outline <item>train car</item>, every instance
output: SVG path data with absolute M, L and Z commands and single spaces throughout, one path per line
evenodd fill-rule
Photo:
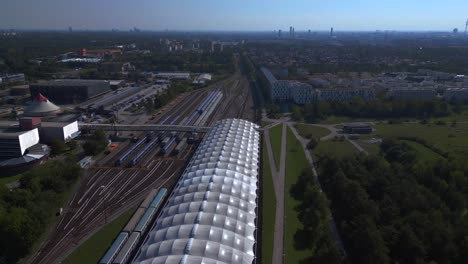
M 187 144 L 187 138 L 183 138 L 178 144 L 174 150 L 174 155 L 177 155 L 186 148 Z
M 163 146 L 163 147 L 167 145 L 167 142 L 168 144 L 171 138 L 172 137 L 168 136 L 164 138 L 165 139 L 161 141 L 161 146 Z
M 137 232 L 144 233 L 148 227 L 150 223 L 153 218 L 156 208 L 154 208 L 150 207 L 149 209 L 148 207 L 145 213 L 140 220 L 136 227 L 134 231 Z
M 145 208 L 138 208 L 134 214 L 133 214 L 132 218 L 128 221 L 126 225 L 122 230 L 122 231 L 130 233 L 133 232 L 136 226 L 141 218 L 144 214 L 145 212 Z
M 157 195 L 158 191 L 157 189 L 152 189 L 149 194 L 148 194 L 144 200 L 140 205 L 140 208 L 148 208 L 150 205 L 155 196 Z
M 125 243 L 123 247 L 121 249 L 119 253 L 115 258 L 112 263 L 113 264 L 123 264 L 127 262 L 131 256 L 133 251 L 137 245 L 139 241 L 140 235 L 141 234 L 137 232 L 133 232 Z
M 156 196 L 151 203 L 150 206 L 152 208 L 158 209 L 162 201 L 165 197 L 167 193 L 167 189 L 163 188 L 161 188 Z
M 151 131 L 151 132 L 146 133 L 146 141 L 147 143 L 150 142 L 154 133 L 154 132 Z
M 112 262 L 118 254 L 120 250 L 121 250 L 128 238 L 129 233 L 125 232 L 121 232 L 118 236 L 114 241 L 111 246 L 107 251 L 100 261 L 99 264 L 109 264 L 114 262 Z

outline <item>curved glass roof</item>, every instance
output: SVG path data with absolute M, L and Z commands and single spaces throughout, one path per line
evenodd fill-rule
M 189 263 L 193 264 L 236 263 L 249 264 L 254 262 L 255 231 L 256 227 L 257 186 L 260 134 L 255 130 L 259 127 L 248 121 L 237 119 L 228 119 L 217 122 L 207 134 L 196 151 L 164 207 L 155 225 L 145 240 L 136 257 L 134 263 L 148 264 L 167 263 Z

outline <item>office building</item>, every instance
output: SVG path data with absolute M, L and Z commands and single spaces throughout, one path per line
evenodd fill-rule
M 444 99 L 448 101 L 468 101 L 468 88 L 449 88 L 445 90 L 444 95 Z

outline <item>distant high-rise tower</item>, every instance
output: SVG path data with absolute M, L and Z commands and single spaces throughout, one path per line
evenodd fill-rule
M 467 20 L 465 28 L 465 34 L 467 34 L 468 26 L 468 20 Z
M 71 26 L 70 27 L 69 25 L 68 30 L 70 33 L 74 31 L 73 30 Z
M 334 35 L 334 29 L 332 26 L 330 32 L 330 37 L 333 37 Z
M 281 38 L 282 36 L 282 31 L 280 28 L 278 31 L 278 38 Z
M 289 34 L 292 39 L 293 36 L 293 28 L 294 27 L 290 26 L 290 30 Z

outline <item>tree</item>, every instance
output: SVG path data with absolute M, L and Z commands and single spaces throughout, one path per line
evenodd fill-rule
M 313 138 L 311 138 L 307 145 L 307 149 L 312 150 L 316 148 L 319 143 L 317 139 Z
M 53 156 L 58 155 L 66 151 L 67 147 L 64 142 L 58 139 L 54 139 L 51 143 L 50 145 L 51 149 L 51 153 Z

